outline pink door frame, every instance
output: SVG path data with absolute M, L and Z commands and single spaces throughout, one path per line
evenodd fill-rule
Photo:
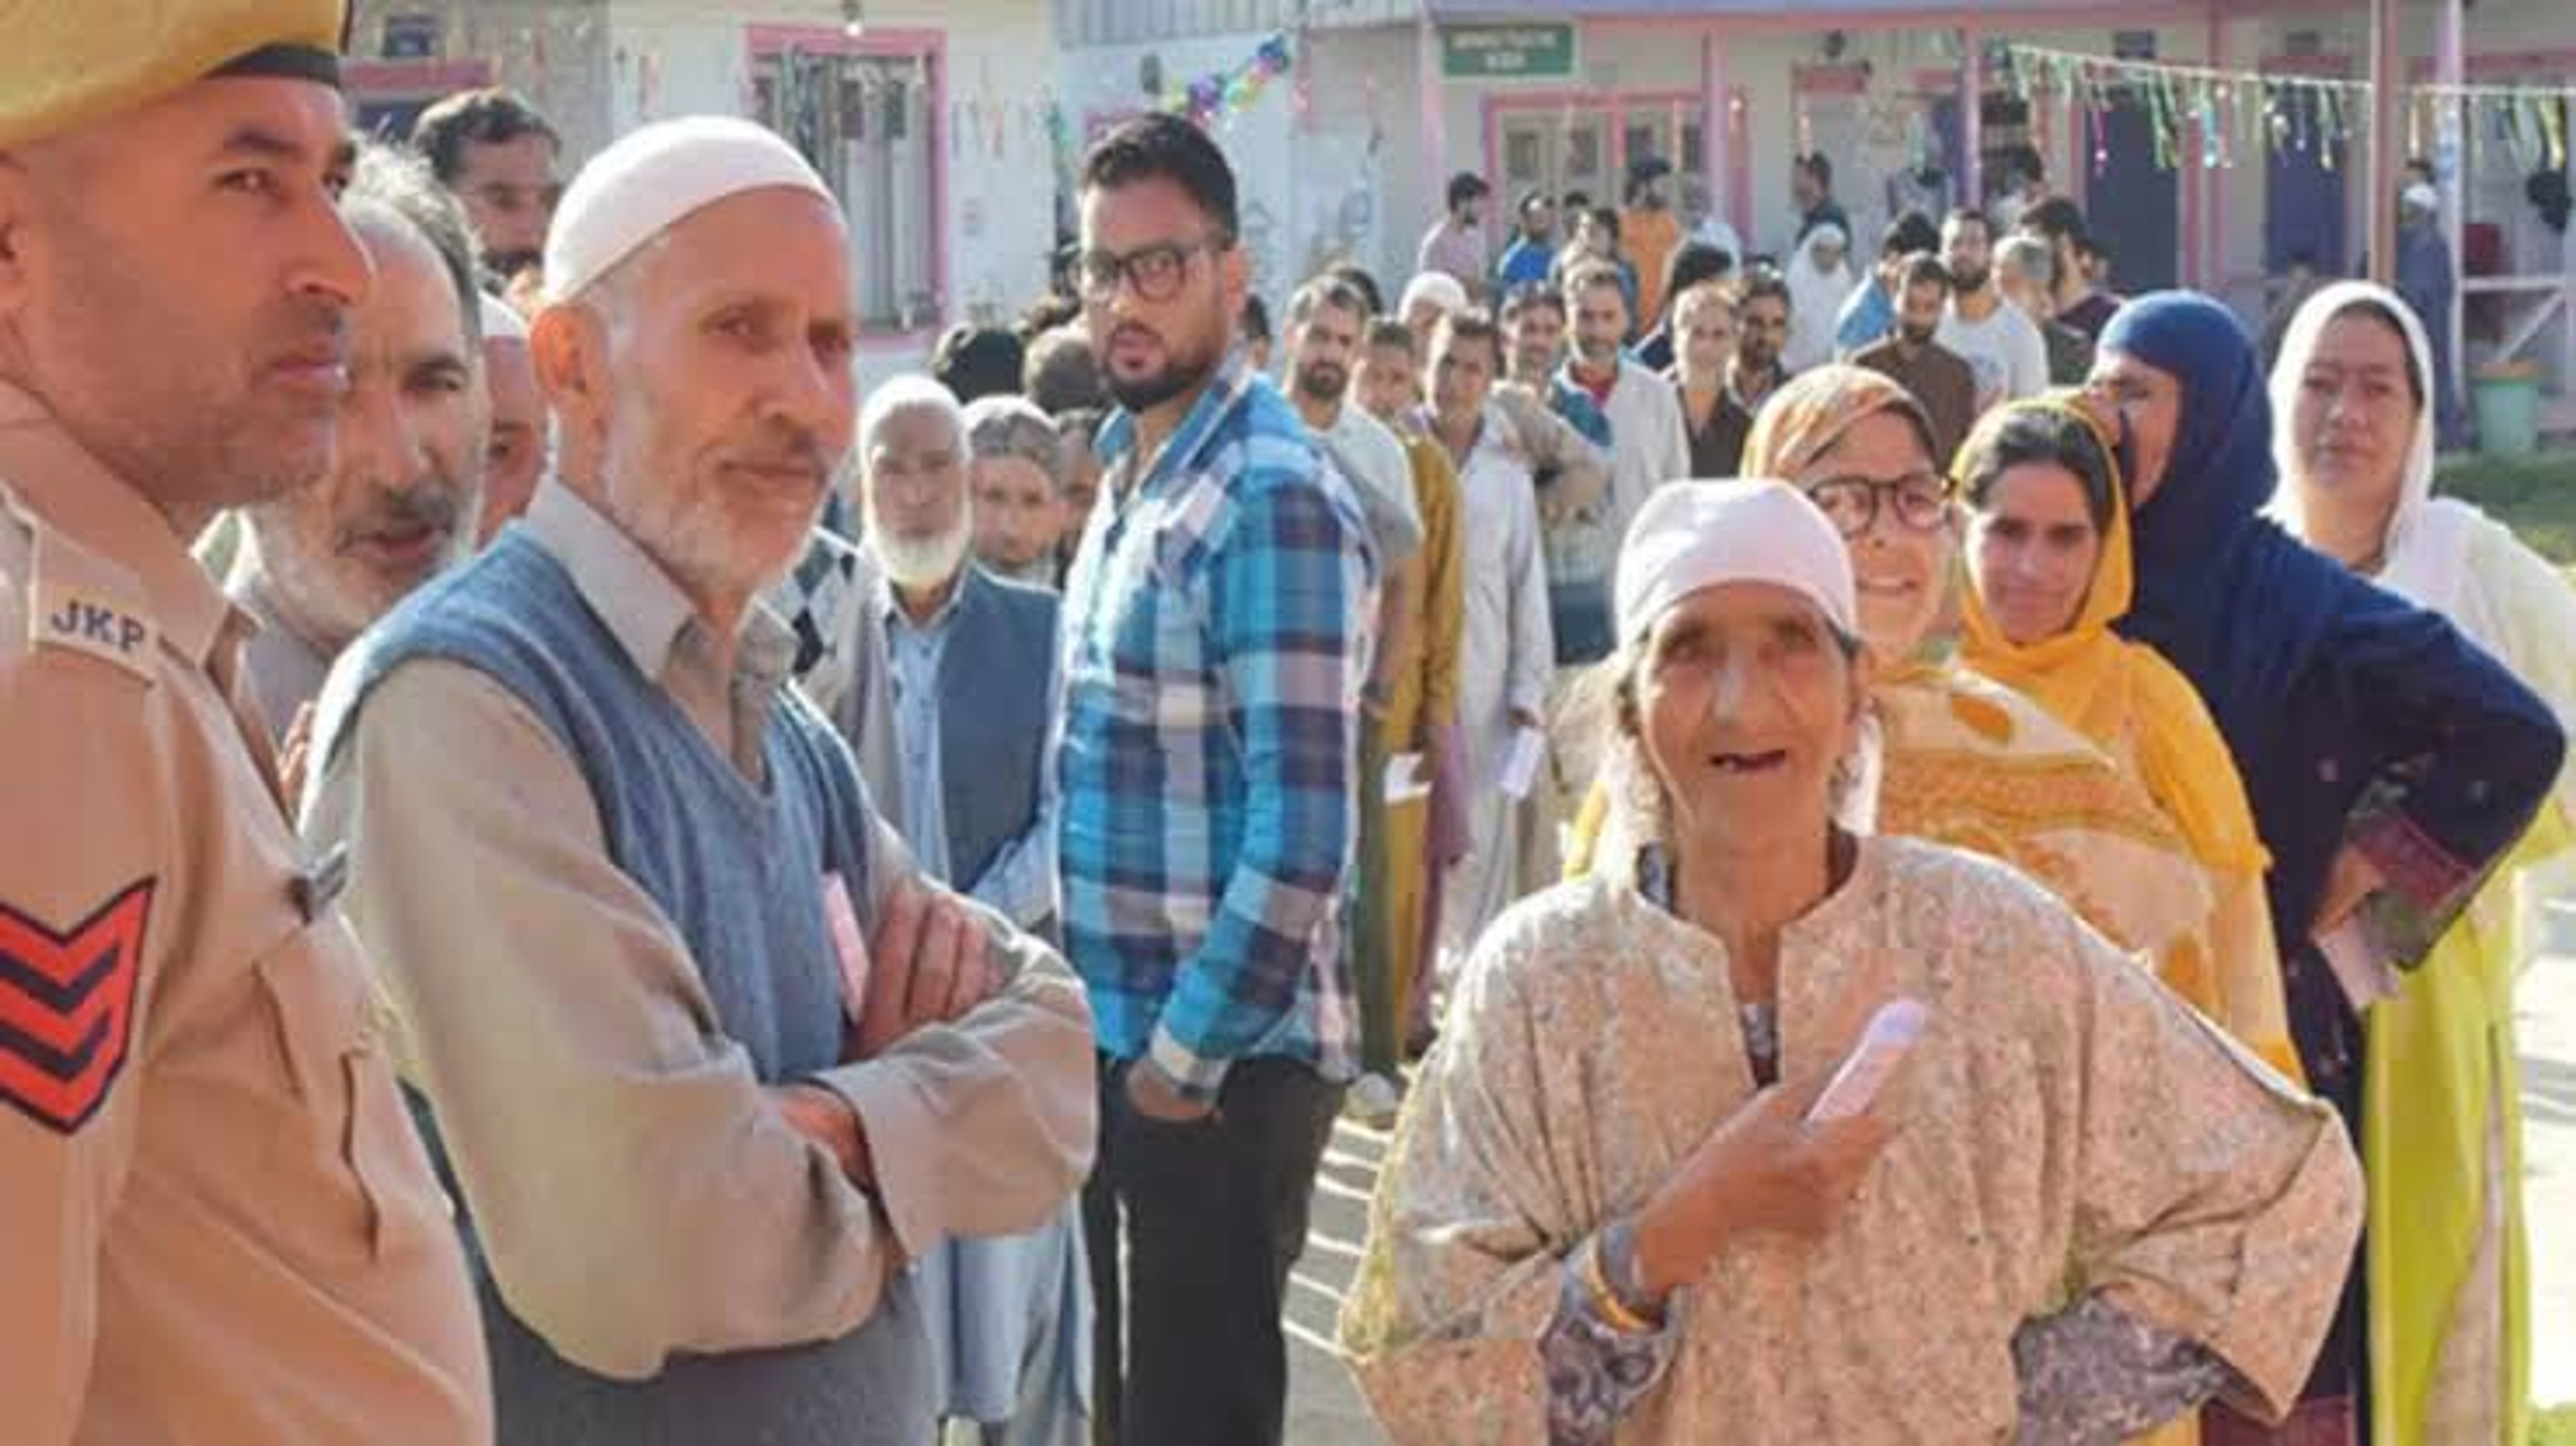
M 1614 178 L 1626 175 L 1626 121 L 1631 113 L 1686 120 L 1704 107 L 1704 96 L 1699 90 L 1667 89 L 1613 92 L 1555 89 L 1489 94 L 1480 101 L 1484 175 L 1501 175 L 1501 125 L 1508 115 L 1598 112 L 1608 121 L 1606 173 Z M 1742 87 L 1733 87 L 1734 107 L 1726 127 L 1728 215 L 1741 215 L 1749 201 L 1750 181 L 1749 128 L 1743 122 L 1748 110 Z M 1614 195 L 1595 199 L 1597 204 L 1619 205 L 1623 198 Z M 1678 127 L 1673 142 L 1677 154 L 1669 159 L 1680 164 Z M 1703 116 L 1703 146 L 1712 138 Z
M 945 328 L 952 310 L 949 240 L 949 142 L 947 32 L 938 29 L 868 27 L 856 37 L 839 26 L 753 23 L 744 25 L 746 51 L 753 61 L 773 57 L 792 49 L 799 53 L 921 60 L 930 85 L 928 142 L 931 167 L 933 317 L 929 325 L 902 332 L 873 332 L 862 335 L 863 350 L 918 350 Z

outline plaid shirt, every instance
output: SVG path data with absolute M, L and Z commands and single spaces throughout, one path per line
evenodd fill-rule
M 1354 846 L 1356 725 L 1375 609 L 1376 565 L 1355 495 L 1314 446 L 1299 417 L 1268 382 L 1232 364 L 1205 392 L 1155 459 L 1135 457 L 1135 419 L 1117 412 L 1098 441 L 1112 484 L 1090 522 L 1068 581 L 1065 607 L 1059 849 L 1066 951 L 1086 982 L 1102 1049 L 1118 1059 L 1149 1058 L 1188 1098 L 1212 1100 L 1233 1060 L 1269 1054 L 1307 1061 L 1334 1079 L 1352 1074 L 1358 1021 L 1339 941 L 1338 898 Z

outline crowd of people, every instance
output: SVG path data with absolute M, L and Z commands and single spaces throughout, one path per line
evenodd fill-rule
M 1290 1276 L 1336 1119 L 1393 1127 L 1340 1349 L 1398 1441 L 2517 1442 L 2527 1366 L 2511 1000 L 2526 880 L 2575 841 L 2576 590 L 2499 524 L 2431 489 L 2446 362 L 2405 298 L 2357 281 L 2303 293 L 2268 363 L 2237 318 L 2204 297 L 2110 295 L 2080 209 L 2027 177 L 1999 210 L 1901 215 L 1863 274 L 1825 157 L 1799 159 L 1787 266 L 1678 219 L 1669 164 L 1636 165 L 1617 208 L 1533 192 L 1493 238 L 1484 179 L 1459 175 L 1403 286 L 1342 263 L 1261 304 L 1218 144 L 1177 116 L 1129 121 L 1091 147 L 1055 293 L 862 393 L 842 203 L 786 139 L 730 117 L 645 124 L 563 177 L 556 131 L 506 90 L 443 100 L 401 141 L 350 141 L 336 90 L 339 2 L 171 6 L 132 65 L 115 26 L 43 28 L 0 48 L 0 785 L 23 821 L 0 851 L 0 1112 L 0 1390 L 29 1441 L 1280 1442 Z

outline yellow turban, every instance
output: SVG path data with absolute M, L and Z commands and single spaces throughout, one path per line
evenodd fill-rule
M 0 0 L 0 148 L 87 126 L 162 97 L 215 74 L 283 75 L 337 85 L 337 60 L 345 34 L 347 0 Z

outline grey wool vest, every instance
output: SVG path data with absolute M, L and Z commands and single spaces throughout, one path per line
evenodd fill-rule
M 1027 830 L 1038 812 L 1052 710 L 1059 603 L 1054 593 L 994 578 L 972 562 L 963 574 L 957 607 L 939 663 L 940 764 L 951 883 L 962 891 L 979 880 L 1003 848 Z
M 828 724 L 791 689 L 773 703 L 764 742 L 770 785 L 764 796 L 707 740 L 652 678 L 644 677 L 556 560 L 516 526 L 470 565 L 423 588 L 359 641 L 324 693 L 315 725 L 316 757 L 328 757 L 375 683 L 405 661 L 437 658 L 476 669 L 502 685 L 552 731 L 587 779 L 613 862 L 653 899 L 682 934 L 727 1036 L 742 1045 L 763 1083 L 782 1082 L 838 1063 L 842 1016 L 839 979 L 820 902 L 822 874 L 839 870 L 862 900 L 864 794 L 847 752 Z M 895 1277 L 872 1318 L 841 1339 L 799 1347 L 675 1358 L 647 1382 L 612 1380 L 565 1361 L 507 1309 L 459 1194 L 461 1226 L 481 1302 L 504 1446 L 598 1443 L 643 1446 L 918 1446 L 934 1434 L 928 1354 L 907 1274 Z M 414 1104 L 451 1194 L 458 1195 L 429 1111 Z M 755 1248 L 762 1221 L 742 1221 L 746 1248 Z

